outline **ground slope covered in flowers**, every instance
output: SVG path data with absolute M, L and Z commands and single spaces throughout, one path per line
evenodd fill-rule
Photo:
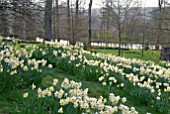
M 0 112 L 5 113 L 38 113 L 46 114 L 59 113 L 64 113 L 68 114 L 71 112 L 78 113 L 99 113 L 103 114 L 118 113 L 128 113 L 133 114 L 137 113 L 142 114 L 151 113 L 156 114 L 169 113 L 170 81 L 170 67 L 169 63 L 165 62 L 160 63 L 159 65 L 152 62 L 138 60 L 136 59 L 128 59 L 100 53 L 95 53 L 83 50 L 83 49 L 77 46 L 68 46 L 61 44 L 52 44 L 50 41 L 49 44 L 33 43 L 23 43 L 23 41 L 7 40 L 1 40 L 0 44 L 0 89 L 1 93 L 0 102 Z

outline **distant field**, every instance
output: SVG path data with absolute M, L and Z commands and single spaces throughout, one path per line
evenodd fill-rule
M 141 54 L 141 50 L 131 49 L 127 50 L 124 50 L 123 53 L 123 57 L 130 58 L 135 58 L 147 61 L 150 61 L 148 60 L 155 62 L 155 63 L 159 63 L 160 61 L 159 56 L 160 58 L 160 51 L 152 50 L 150 50 L 144 51 L 144 55 L 142 58 Z M 109 54 L 118 55 L 118 49 L 93 49 L 93 51 L 104 53 Z

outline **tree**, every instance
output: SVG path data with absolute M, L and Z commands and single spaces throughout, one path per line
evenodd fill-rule
M 160 41 L 166 41 L 166 35 L 169 39 L 169 31 L 170 33 L 169 24 L 169 20 L 170 22 L 169 16 L 170 12 L 169 11 L 169 5 L 167 1 L 168 0 L 158 0 L 159 11 L 158 24 L 158 29 L 157 31 L 158 33 L 156 45 L 156 49 L 159 50 L 159 45 L 163 46 L 162 47 L 160 57 L 160 59 L 168 61 L 170 61 L 170 47 L 169 43 L 168 45 L 164 43 L 164 46 L 163 44 L 161 45 Z
M 162 9 L 163 4 L 163 0 L 158 0 L 159 11 L 159 15 L 158 19 L 159 17 L 158 22 L 158 26 L 157 33 L 156 46 L 156 50 L 159 50 L 160 41 L 162 33 L 162 29 L 161 31 L 162 27 L 162 14 L 163 12 L 162 11 L 163 7 Z
M 67 0 L 67 36 L 69 39 L 70 44 L 72 44 L 72 41 L 73 37 L 72 39 L 71 28 L 71 22 L 70 9 L 70 0 Z
M 0 32 L 1 30 L 0 34 L 6 36 L 10 34 L 10 30 L 11 22 L 9 21 L 13 20 L 13 17 L 15 17 L 19 14 L 20 15 L 29 15 L 29 13 L 31 10 L 35 10 L 36 3 L 35 5 L 32 1 L 28 0 L 0 0 Z M 28 7 L 25 7 L 26 6 Z
M 100 12 L 101 16 L 100 17 L 101 21 L 100 30 L 100 37 L 102 37 L 104 42 L 108 42 L 105 40 L 108 40 L 110 37 L 112 33 L 113 35 L 113 28 L 114 30 L 113 26 L 111 29 L 112 22 L 111 24 L 112 16 L 114 15 L 114 11 L 113 10 L 111 6 L 110 8 L 109 1 L 102 1 L 103 5 L 103 7 L 102 7 Z
M 169 11 L 170 7 L 168 1 L 169 0 L 158 0 L 158 7 L 154 8 L 151 14 L 152 18 L 151 17 L 152 21 L 150 24 L 150 29 L 151 33 L 153 36 L 151 40 L 155 42 L 153 42 L 155 46 L 156 51 L 157 50 L 160 50 L 160 46 L 162 48 L 161 51 L 161 53 L 160 58 L 164 60 L 168 60 L 169 58 L 167 56 L 169 52 L 167 51 L 170 50 L 169 46 L 170 42 L 169 38 L 170 30 L 170 20 L 169 15 L 170 17 L 170 9 Z
M 121 56 L 121 39 L 122 41 L 121 35 L 122 31 L 121 30 L 121 11 L 120 0 L 118 0 L 117 3 L 118 8 L 117 6 L 118 12 L 117 22 L 117 26 L 118 30 L 117 28 L 118 32 L 118 36 L 119 42 L 118 40 L 119 44 L 119 47 L 118 56 Z
M 57 30 L 55 31 L 56 33 L 56 37 L 58 40 L 59 43 L 60 41 L 60 34 L 59 21 L 59 0 L 56 0 L 56 24 Z M 55 21 L 55 20 L 54 19 L 54 21 Z
M 7 12 L 6 10 L 0 10 L 0 15 L 1 13 L 0 20 L 0 34 L 4 36 L 10 35 L 9 34 L 9 24 L 8 26 L 9 22 Z
M 139 12 L 131 13 L 135 10 L 138 10 L 133 7 L 138 7 L 139 3 L 131 0 L 105 0 L 106 4 L 107 4 L 107 8 L 111 9 L 107 11 L 113 12 L 111 14 L 111 20 L 112 18 L 111 22 L 114 24 L 112 24 L 116 29 L 117 33 L 118 45 L 119 49 L 118 52 L 118 56 L 122 56 L 123 54 L 122 46 L 123 42 L 123 35 L 129 36 L 127 35 L 130 33 L 129 31 L 129 26 L 133 25 L 135 24 L 131 22 L 137 22 L 135 21 L 129 21 L 132 20 L 136 19 L 135 20 L 138 18 L 135 19 L 134 17 L 139 14 L 137 13 Z M 132 32 L 131 30 L 131 36 L 132 34 L 133 36 Z M 130 29 L 132 30 L 134 29 Z
M 145 31 L 146 27 L 146 13 L 144 8 L 143 19 L 143 28 L 142 26 L 143 30 L 142 41 L 142 54 L 141 52 L 142 58 L 144 56 L 144 52 L 145 44 L 145 35 L 146 29 Z
M 76 0 L 76 8 L 75 21 L 75 25 L 76 23 L 75 28 L 73 32 L 75 32 L 74 35 L 75 38 L 73 39 L 75 39 L 73 44 L 77 43 L 76 42 L 75 40 L 77 40 L 79 36 L 78 34 L 79 34 L 78 28 L 79 26 L 79 0 Z
M 52 0 L 46 0 L 45 5 L 45 37 L 49 39 L 50 41 L 52 38 L 52 33 L 51 28 L 52 30 L 51 26 L 52 22 Z
M 91 25 L 92 25 L 91 21 L 91 17 L 92 7 L 93 0 L 90 0 L 89 5 L 88 15 L 89 19 L 88 30 L 88 45 L 89 49 L 91 46 L 91 42 L 92 34 L 92 30 Z

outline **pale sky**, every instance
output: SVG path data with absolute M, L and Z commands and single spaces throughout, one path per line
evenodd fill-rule
M 144 7 L 145 4 L 145 7 L 157 7 L 158 5 L 158 0 L 140 0 L 141 1 L 142 1 Z M 97 8 L 100 7 L 101 1 L 103 0 L 93 0 L 93 8 Z M 86 0 L 88 4 L 89 1 L 90 0 Z M 138 1 L 139 1 L 139 0 L 138 0 Z
M 146 8 L 147 7 L 158 7 L 158 0 L 142 0 L 142 1 Z
M 145 7 L 158 7 L 158 0 L 133 0 L 133 1 L 141 1 L 142 2 L 142 6 L 145 6 Z M 92 6 L 93 8 L 100 8 L 102 4 L 102 2 L 101 2 L 102 0 L 93 0 L 93 5 Z M 88 5 L 90 0 L 84 0 L 84 1 L 86 1 L 86 7 L 88 7 Z M 75 0 L 69 0 L 72 1 L 74 4 Z M 170 3 L 170 0 L 166 0 L 167 2 Z M 65 1 L 66 2 L 67 0 L 61 0 L 61 1 Z M 83 1 L 83 0 L 82 0 Z

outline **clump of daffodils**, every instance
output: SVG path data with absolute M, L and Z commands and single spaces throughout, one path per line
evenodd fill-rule
M 126 113 L 133 114 L 137 114 L 137 112 L 134 107 L 132 107 L 130 108 L 122 103 L 126 102 L 126 97 L 122 98 L 119 96 L 117 96 L 111 92 L 108 99 L 104 98 L 101 96 L 98 98 L 88 96 L 88 92 L 89 90 L 88 88 L 84 89 L 82 89 L 82 83 L 80 82 L 76 82 L 72 80 L 70 81 L 69 79 L 65 78 L 61 84 L 61 88 L 59 90 L 55 90 L 56 83 L 57 85 L 58 83 L 58 79 L 54 79 L 53 82 L 52 86 L 49 87 L 45 89 L 38 88 L 37 90 L 38 96 L 37 96 L 38 98 L 53 97 L 59 100 L 59 104 L 60 106 L 58 110 L 58 113 L 64 113 L 64 111 L 63 107 L 65 107 L 71 105 L 76 109 L 76 108 L 80 108 L 83 112 L 81 113 L 86 113 L 105 114 L 111 114 L 120 112 L 123 114 L 128 114 Z M 28 97 L 28 93 L 26 93 L 22 96 L 24 97 Z M 35 88 L 35 85 L 33 83 L 32 88 L 36 89 Z

